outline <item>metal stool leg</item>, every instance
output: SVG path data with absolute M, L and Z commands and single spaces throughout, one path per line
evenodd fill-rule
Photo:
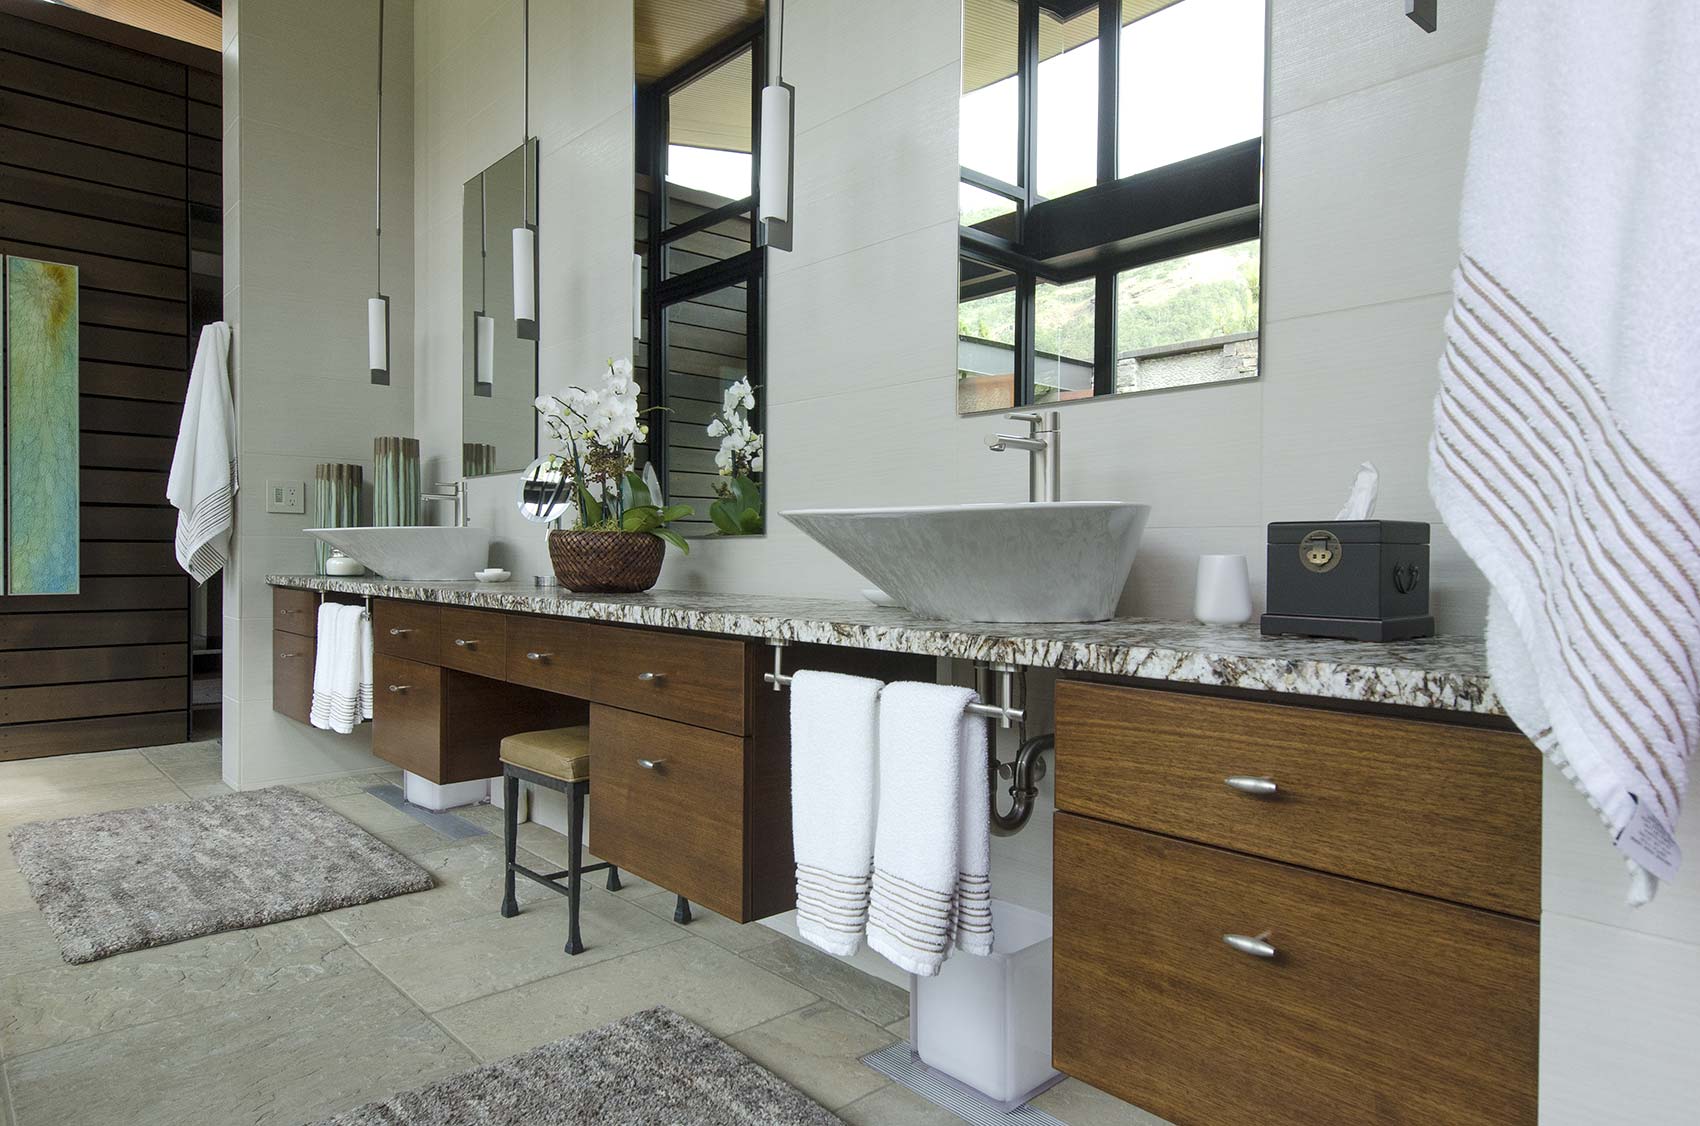
M 688 924 L 692 921 L 692 917 L 689 902 L 683 895 L 677 896 L 674 917 L 675 922 L 682 925 Z
M 611 892 L 621 891 L 622 886 L 617 867 L 610 866 L 608 873 L 606 884 L 606 889 Z
M 584 948 L 581 939 L 579 925 L 580 899 L 582 884 L 582 832 L 584 808 L 585 786 L 581 783 L 576 783 L 571 788 L 569 810 L 568 890 L 569 910 L 569 935 L 565 950 L 570 955 L 578 955 Z
M 509 918 L 516 916 L 519 912 L 515 891 L 515 877 L 514 866 L 516 861 L 518 820 L 517 809 L 519 798 L 519 779 L 513 775 L 504 773 L 504 797 L 505 891 L 500 911 L 502 916 Z

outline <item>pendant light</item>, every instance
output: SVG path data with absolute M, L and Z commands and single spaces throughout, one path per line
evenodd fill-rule
M 775 56 L 775 81 L 763 88 L 761 96 L 758 196 L 758 218 L 763 226 L 765 246 L 787 251 L 792 250 L 792 236 L 794 108 L 793 103 L 794 87 L 783 81 L 783 0 L 771 0 L 769 7 L 769 29 Z
M 529 161 L 532 146 L 529 131 L 529 0 L 525 0 L 523 8 L 524 78 L 522 146 L 524 157 L 524 206 L 521 226 L 514 228 L 512 234 L 513 285 L 514 311 L 517 335 L 522 339 L 535 341 L 538 337 L 537 314 L 537 279 L 536 230 L 532 220 L 531 198 L 532 172 Z
M 487 234 L 487 174 L 479 173 L 480 199 L 480 271 L 481 293 L 479 305 L 473 315 L 474 351 L 474 395 L 480 397 L 493 397 L 493 381 L 495 322 L 487 313 L 487 279 L 488 257 Z
M 368 300 L 368 341 L 370 380 L 373 385 L 389 385 L 389 298 L 382 292 L 381 253 L 382 182 L 382 102 L 383 80 L 384 0 L 378 1 L 377 123 L 376 128 L 375 183 L 375 241 L 376 295 Z

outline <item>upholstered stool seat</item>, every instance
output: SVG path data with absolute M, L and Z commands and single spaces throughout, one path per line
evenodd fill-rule
M 515 734 L 500 740 L 500 761 L 565 782 L 588 780 L 590 773 L 590 742 L 588 724 L 571 727 Z

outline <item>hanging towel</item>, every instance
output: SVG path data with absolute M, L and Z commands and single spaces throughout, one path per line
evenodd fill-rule
M 801 938 L 828 953 L 845 957 L 859 950 L 866 929 L 874 846 L 880 681 L 860 677 L 807 670 L 796 673 L 791 688 L 792 813 L 797 885 L 797 926 Z
M 204 582 L 229 562 L 230 538 L 233 526 L 233 498 L 238 488 L 235 419 L 229 384 L 228 357 L 230 342 L 230 327 L 222 321 L 204 325 L 190 378 L 167 488 L 167 499 L 179 512 L 175 542 L 176 561 L 198 582 Z
M 879 707 L 879 791 L 867 944 L 909 973 L 936 976 L 952 945 L 969 952 L 986 953 L 991 949 L 986 737 L 983 723 L 963 710 L 978 697 L 966 688 L 906 682 L 889 685 L 881 692 Z
M 1589 799 L 1629 864 L 1631 903 L 1645 903 L 1680 862 L 1674 835 L 1690 757 L 1700 739 L 1700 406 L 1693 375 L 1692 332 L 1700 297 L 1700 214 L 1692 184 L 1700 159 L 1700 23 L 1681 5 L 1602 4 L 1573 0 L 1498 0 L 1485 59 L 1463 198 L 1460 263 L 1454 281 L 1430 453 L 1430 488 L 1445 522 L 1491 583 L 1487 633 L 1489 668 L 1508 715 Z
M 343 734 L 351 733 L 365 712 L 365 700 L 371 696 L 369 687 L 363 689 L 362 679 L 372 663 L 368 648 L 371 636 L 369 627 L 363 628 L 364 610 L 359 606 L 325 602 L 320 607 L 317 622 L 317 643 L 310 720 L 313 726 Z

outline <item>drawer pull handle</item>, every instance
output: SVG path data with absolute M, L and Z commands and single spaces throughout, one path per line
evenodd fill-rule
M 638 765 L 645 770 L 655 771 L 663 764 L 664 760 L 654 760 L 643 758 L 638 758 Z
M 410 628 L 398 628 L 389 629 L 390 636 L 397 637 L 401 637 L 414 631 Z
M 297 608 L 285 608 L 280 611 L 281 614 L 288 615 L 297 615 L 302 612 Z
M 291 659 L 299 657 L 301 654 L 294 652 L 282 652 L 277 655 L 281 659 Z
M 637 679 L 641 682 L 651 683 L 658 682 L 663 679 L 665 674 L 654 672 L 647 671 L 637 674 Z
M 461 639 L 457 638 L 454 643 L 457 647 L 468 648 L 476 648 L 477 642 L 474 640 Z
M 402 693 L 410 689 L 413 686 L 405 685 L 398 685 L 392 684 L 388 686 L 387 690 L 392 693 Z
M 1231 776 L 1223 780 L 1227 786 L 1238 791 L 1249 794 L 1263 796 L 1274 795 L 1277 791 L 1277 785 L 1271 778 L 1265 777 L 1241 776 Z
M 1274 958 L 1278 951 L 1265 940 L 1269 932 L 1263 934 L 1256 937 L 1230 933 L 1223 936 L 1223 941 L 1235 950 L 1248 955 L 1263 958 Z
M 552 654 L 545 652 L 529 652 L 525 654 L 526 659 L 535 662 L 540 662 L 549 658 Z

